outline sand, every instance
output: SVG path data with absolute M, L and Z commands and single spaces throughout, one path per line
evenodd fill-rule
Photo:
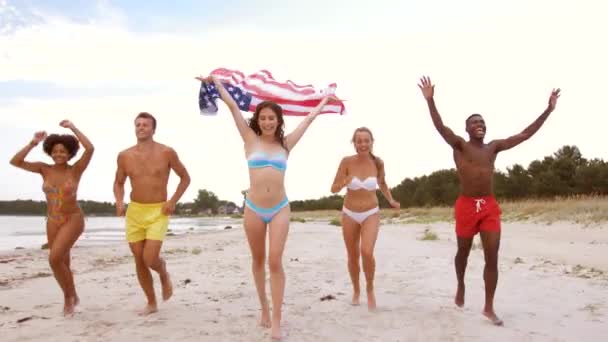
M 373 313 L 367 311 L 365 295 L 360 306 L 350 306 L 351 287 L 346 265 L 346 255 L 340 228 L 322 222 L 292 223 L 284 258 L 287 281 L 283 318 L 284 341 L 605 341 L 608 331 L 608 227 L 583 227 L 564 222 L 547 225 L 524 222 L 504 224 L 499 264 L 500 274 L 495 304 L 497 314 L 506 322 L 503 327 L 492 326 L 480 313 L 483 306 L 483 252 L 478 248 L 472 250 L 466 275 L 467 287 L 466 305 L 462 309 L 454 306 L 455 279 L 453 264 L 455 245 L 452 225 L 448 222 L 433 224 L 386 224 L 382 226 L 376 248 L 376 294 L 379 310 Z M 270 341 L 269 330 L 258 327 L 259 309 L 250 269 L 249 251 L 241 226 L 220 232 L 169 237 L 163 249 L 175 287 L 173 299 L 160 304 L 158 313 L 142 318 L 135 313 L 144 306 L 144 296 L 137 282 L 134 266 L 126 243 L 104 246 L 77 247 L 73 249 L 73 268 L 81 304 L 72 318 L 64 318 L 61 314 L 63 304 L 61 292 L 51 273 L 44 250 L 19 250 L 0 253 L 0 341 Z M 420 239 L 428 227 L 438 234 L 438 240 L 426 241 Z M 156 291 L 160 299 L 160 283 L 155 275 Z M 326 295 L 332 295 L 337 299 L 320 301 Z

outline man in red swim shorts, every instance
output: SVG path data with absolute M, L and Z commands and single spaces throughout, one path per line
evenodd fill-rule
M 554 109 L 560 94 L 560 89 L 554 89 L 550 96 L 546 110 L 530 125 L 520 133 L 505 139 L 494 140 L 489 143 L 484 143 L 486 128 L 485 122 L 480 114 L 473 114 L 466 119 L 466 131 L 469 136 L 469 142 L 465 140 L 443 124 L 434 102 L 434 86 L 428 77 L 423 77 L 419 86 L 428 105 L 433 124 L 445 141 L 452 147 L 456 166 L 461 186 L 461 193 L 455 204 L 455 210 L 456 230 L 458 249 L 455 259 L 455 267 L 458 283 L 455 299 L 456 306 L 464 307 L 465 290 L 464 277 L 468 258 L 474 236 L 479 232 L 483 246 L 485 259 L 484 275 L 485 289 L 485 304 L 483 313 L 494 325 L 502 325 L 503 321 L 495 315 L 493 302 L 498 278 L 498 270 L 497 265 L 501 226 L 500 218 L 501 210 L 493 195 L 493 185 L 494 163 L 498 153 L 518 145 L 529 138 L 537 132 Z
M 455 204 L 456 236 L 465 239 L 471 239 L 479 232 L 493 232 L 500 233 L 501 227 L 501 223 L 500 219 L 501 211 L 499 205 L 494 196 L 487 196 L 471 197 L 460 195 Z

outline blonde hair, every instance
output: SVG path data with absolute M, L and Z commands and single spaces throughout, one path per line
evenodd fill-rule
M 365 132 L 369 134 L 372 142 L 374 142 L 374 138 L 372 133 L 370 129 L 366 127 L 360 127 L 356 129 L 355 130 L 351 139 L 352 143 L 355 143 L 355 138 L 357 133 L 360 132 Z M 370 155 L 373 159 L 376 166 L 378 175 L 380 174 L 380 168 L 381 164 L 380 163 L 380 159 L 374 155 L 370 149 L 369 153 Z

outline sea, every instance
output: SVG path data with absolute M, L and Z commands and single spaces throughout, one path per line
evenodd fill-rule
M 13 250 L 19 248 L 39 248 L 47 242 L 46 231 L 46 216 L 0 216 L 0 251 Z M 80 246 L 109 244 L 114 243 L 125 243 L 124 217 L 103 217 L 94 216 L 85 218 L 85 228 L 83 233 L 76 244 Z M 171 217 L 169 225 L 169 232 L 176 235 L 184 234 L 188 232 L 194 233 L 220 231 L 229 226 L 233 227 L 242 225 L 242 220 L 225 217 Z

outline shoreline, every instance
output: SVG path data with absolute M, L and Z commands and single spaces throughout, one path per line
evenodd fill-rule
M 19 248 L 34 249 L 40 249 L 47 243 L 46 224 L 43 217 L 13 217 L 0 217 L 0 251 L 13 251 Z M 113 244 L 117 241 L 124 241 L 124 217 L 87 217 L 84 231 L 77 241 L 76 246 Z M 229 226 L 233 227 L 241 224 L 242 220 L 227 217 L 207 218 L 185 218 L 175 217 L 170 220 L 167 235 L 179 235 L 191 232 L 211 231 L 222 230 Z

